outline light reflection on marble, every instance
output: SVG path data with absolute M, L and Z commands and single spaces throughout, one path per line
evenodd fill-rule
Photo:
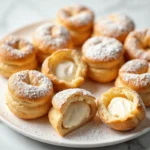
M 40 19 L 54 18 L 58 8 L 74 3 L 81 3 L 81 0 L 0 0 L 0 38 L 7 33 L 16 29 L 24 25 L 37 21 L 42 20 Z M 134 19 L 137 28 L 149 27 L 150 25 L 149 12 L 150 0 L 94 0 L 82 0 L 82 3 L 92 8 L 98 16 L 106 14 L 112 12 L 122 12 L 126 13 Z M 30 139 L 23 136 L 10 129 L 1 122 L 0 123 L 0 149 L 3 150 L 8 149 L 23 150 L 27 149 L 34 150 L 34 149 L 39 150 L 51 150 L 49 149 L 58 150 L 76 150 L 72 148 L 65 148 L 53 146 L 46 144 L 41 143 Z M 149 143 L 150 136 L 150 132 L 136 139 L 120 144 L 112 146 L 101 148 L 97 148 L 91 150 L 139 150 L 150 149 L 150 141 Z M 9 145 L 8 143 L 9 140 Z

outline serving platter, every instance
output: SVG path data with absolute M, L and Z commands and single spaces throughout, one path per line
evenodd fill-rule
M 38 119 L 28 121 L 17 118 L 14 114 L 13 115 L 7 107 L 7 106 L 5 102 L 5 92 L 7 88 L 7 79 L 6 79 L 1 76 L 0 77 L 0 117 L 1 121 L 2 121 L 11 128 L 18 132 L 28 137 L 36 140 L 42 142 L 54 145 L 69 147 L 76 147 L 80 148 L 93 147 L 99 147 L 111 145 L 124 142 L 137 137 L 141 135 L 150 131 L 150 108 L 147 108 L 146 117 L 140 124 L 137 128 L 131 131 L 125 132 L 123 132 L 115 131 L 109 128 L 101 122 L 98 116 L 95 117 L 93 121 L 92 121 L 80 128 L 64 137 L 59 136 L 56 132 L 52 127 L 48 120 L 47 116 L 42 117 Z M 80 87 L 89 91 L 96 96 L 97 100 L 99 98 L 102 93 L 106 91 L 113 86 L 114 83 L 102 84 L 97 83 L 87 79 L 83 85 Z M 45 20 L 28 25 L 8 34 L 11 34 L 31 40 L 31 38 L 32 34 L 35 29 L 35 28 L 44 23 L 47 23 L 51 21 L 49 20 Z

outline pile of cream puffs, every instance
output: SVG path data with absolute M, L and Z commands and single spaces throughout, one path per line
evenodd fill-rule
M 12 35 L 4 37 L 0 42 L 0 74 L 8 79 L 8 86 L 6 94 L 6 102 L 9 109 L 17 116 L 23 119 L 34 119 L 48 114 L 49 121 L 55 130 L 62 136 L 63 136 L 82 126 L 94 118 L 97 112 L 103 123 L 115 130 L 124 131 L 131 130 L 137 127 L 141 121 L 145 118 L 146 111 L 146 107 L 150 106 L 150 67 L 149 63 L 150 59 L 150 29 L 145 29 L 139 30 L 135 29 L 134 22 L 127 15 L 119 13 L 115 13 L 100 17 L 95 21 L 93 11 L 85 6 L 81 5 L 73 5 L 59 9 L 55 20 L 39 26 L 32 35 L 32 41 L 28 41 L 19 37 Z M 88 91 L 79 88 L 84 82 L 87 77 L 95 82 L 102 83 L 108 83 L 114 81 L 114 87 L 102 94 L 98 100 Z M 40 71 L 38 71 L 41 65 Z

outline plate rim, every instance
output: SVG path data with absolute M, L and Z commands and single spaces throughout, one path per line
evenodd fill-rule
M 94 144 L 88 143 L 90 144 L 86 143 L 87 144 L 75 142 L 75 143 L 70 142 L 68 143 L 64 142 L 64 143 L 62 142 L 48 141 L 34 136 L 30 134 L 29 134 L 23 130 L 16 126 L 12 123 L 10 122 L 6 119 L 0 114 L 0 121 L 1 121 L 10 128 L 17 132 L 18 133 L 32 139 L 40 142 L 57 146 L 67 147 L 74 148 L 92 148 L 101 147 L 110 146 L 118 144 L 129 141 L 130 140 L 134 139 L 144 134 L 149 132 L 150 131 L 150 127 L 148 127 L 142 130 L 137 133 L 134 133 L 127 138 L 124 138 L 120 140 L 116 140 L 112 142 L 113 141 L 101 143 L 95 142 L 92 143 Z M 22 26 L 17 28 L 18 29 L 15 29 L 3 35 L 2 36 L 2 37 L 7 36 L 11 34 L 15 34 L 17 32 L 21 32 L 19 31 L 26 29 L 24 28 L 29 28 L 33 26 L 51 21 L 53 20 L 51 19 L 46 19 L 42 20 L 36 21 L 35 22 L 28 24 Z M 0 77 L 1 79 L 1 75 Z
M 92 144 L 90 143 L 89 145 L 88 143 L 84 144 L 83 143 L 81 144 L 74 142 L 76 143 L 71 143 L 71 142 L 66 144 L 66 143 L 61 142 L 61 143 L 59 142 L 49 141 L 42 139 L 39 138 L 29 134 L 23 130 L 11 123 L 6 119 L 0 115 L 0 120 L 9 127 L 18 133 L 34 140 L 44 143 L 53 145 L 58 146 L 74 148 L 92 148 L 101 147 L 110 146 L 123 143 L 136 138 L 149 132 L 150 131 L 150 127 L 144 129 L 137 133 L 133 133 L 135 134 L 129 136 L 128 138 L 124 138 L 120 140 L 116 140 L 113 142 L 104 142 L 103 144 L 101 143 L 95 142 Z

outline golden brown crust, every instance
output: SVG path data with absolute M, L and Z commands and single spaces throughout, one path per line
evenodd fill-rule
M 5 78 L 9 78 L 12 74 L 16 73 L 22 70 L 30 70 L 37 69 L 38 63 L 37 65 L 37 61 L 33 61 L 32 63 L 28 63 L 24 65 L 20 66 L 15 65 L 11 65 L 0 62 L 0 74 L 4 76 Z
M 64 27 L 51 22 L 51 23 L 44 24 L 37 28 L 33 35 L 32 40 L 33 45 L 36 47 L 37 54 L 38 60 L 41 64 L 43 62 L 45 58 L 52 54 L 54 52 L 60 49 L 65 48 L 72 48 L 72 39 L 70 34 L 68 30 Z
M 142 101 L 139 95 L 134 91 L 130 89 L 121 87 L 116 87 L 112 88 L 102 95 L 99 100 L 97 105 L 98 107 L 98 113 L 102 121 L 111 128 L 117 130 L 121 131 L 125 131 L 130 130 L 136 128 L 139 123 L 145 118 L 146 110 Z M 128 116 L 122 118 L 115 116 L 111 115 L 108 110 L 107 107 L 112 99 L 116 97 L 121 97 L 126 98 L 132 102 L 134 106 L 132 109 L 132 110 Z
M 133 30 L 134 30 L 134 26 L 135 26 L 132 20 L 127 16 L 123 14 L 117 13 L 112 13 L 114 14 L 110 14 L 106 16 L 102 17 L 98 20 L 96 22 L 94 26 L 94 36 L 106 36 L 110 37 L 115 38 L 121 42 L 124 43 L 125 40 L 128 34 Z
M 70 89 L 62 91 L 58 93 L 53 97 L 52 101 L 53 107 L 50 109 L 49 114 L 49 120 L 52 125 L 57 131 L 61 136 L 63 136 L 82 126 L 83 125 L 93 119 L 96 114 L 97 108 L 96 109 L 95 97 L 88 92 L 88 91 L 82 89 L 78 89 L 74 88 L 76 89 Z M 65 128 L 63 125 L 63 118 L 65 113 L 70 106 L 70 104 L 74 103 L 75 102 L 84 102 L 90 106 L 90 115 L 86 118 L 79 124 L 70 128 Z
M 77 51 L 69 49 L 62 49 L 64 50 L 60 50 L 54 53 L 45 60 L 42 66 L 42 73 L 46 75 L 47 77 L 51 79 L 54 84 L 54 87 L 56 91 L 58 91 L 69 88 L 73 88 L 78 87 L 84 82 L 84 78 L 86 75 L 87 70 L 87 66 L 82 60 L 80 55 Z M 75 64 L 77 69 L 75 74 L 75 78 L 71 81 L 60 80 L 54 73 L 54 70 L 59 63 L 64 60 L 69 60 L 73 62 Z
M 29 69 L 36 69 L 37 67 L 36 54 L 33 46 L 32 45 L 32 44 L 25 40 L 15 36 L 11 35 L 10 35 L 1 40 L 0 45 L 0 73 L 5 77 L 9 78 L 12 74 L 22 70 Z M 33 65 L 28 65 L 31 64 Z
M 150 102 L 146 96 L 147 95 L 149 95 L 150 91 L 150 78 L 149 65 L 147 61 L 139 59 L 135 59 L 130 61 L 129 61 L 122 66 L 119 71 L 119 75 L 115 82 L 115 86 L 120 87 L 127 87 L 132 89 L 138 92 L 140 96 L 141 95 L 142 95 L 142 99 L 146 107 L 150 105 Z
M 14 114 L 20 118 L 25 119 L 35 119 L 39 117 L 43 116 L 47 114 L 51 106 L 51 102 L 49 101 L 42 105 L 37 106 L 33 107 L 31 107 L 24 105 L 18 101 L 12 98 L 10 94 L 7 93 L 6 96 L 6 103 L 8 107 Z
M 83 44 L 87 39 L 91 37 L 93 31 L 91 30 L 87 32 L 81 33 L 79 33 L 75 31 L 75 32 L 70 30 L 70 35 L 71 33 L 73 43 L 75 46 L 79 46 Z
M 91 79 L 98 82 L 103 83 L 105 83 L 113 81 L 118 75 L 119 68 L 124 64 L 124 60 L 122 57 L 122 62 L 121 60 L 120 64 L 116 65 L 115 67 L 107 69 L 106 67 L 106 69 L 100 68 L 100 69 L 98 68 L 88 67 L 88 73 L 87 73 L 90 78 Z
M 32 70 L 28 70 L 24 71 L 21 71 L 11 76 L 8 81 L 8 88 L 7 92 L 6 97 L 7 104 L 11 111 L 15 113 L 15 115 L 24 119 L 33 119 L 42 116 L 47 112 L 50 107 L 51 103 L 51 99 L 53 95 L 53 86 L 50 80 L 42 74 L 40 72 Z
M 146 29 L 140 30 L 135 30 L 130 33 L 127 37 L 125 41 L 124 47 L 125 49 L 125 53 L 128 59 L 137 59 L 135 58 L 143 59 L 149 61 L 150 61 L 150 53 L 149 49 L 150 45 L 150 28 Z

